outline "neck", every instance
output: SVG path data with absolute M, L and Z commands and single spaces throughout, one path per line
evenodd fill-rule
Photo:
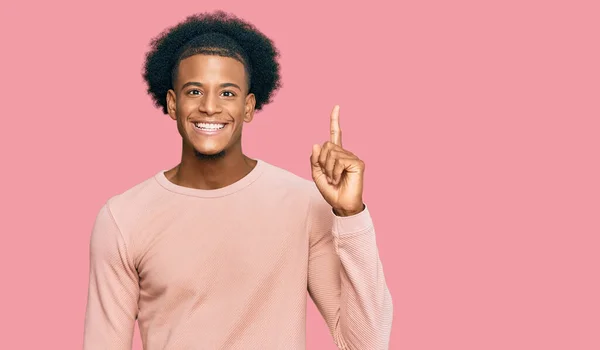
M 191 188 L 208 190 L 221 188 L 232 184 L 238 181 L 247 175 L 255 166 L 257 161 L 250 158 L 243 154 L 240 147 L 235 147 L 232 149 L 228 149 L 224 156 L 211 159 L 200 158 L 195 154 L 194 149 L 184 145 L 182 154 L 181 163 L 174 168 L 165 172 L 165 176 L 172 182 L 178 185 Z

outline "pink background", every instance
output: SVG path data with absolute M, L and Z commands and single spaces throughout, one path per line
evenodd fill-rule
M 293 3 L 231 0 L 218 5 L 250 21 L 275 40 L 282 54 L 284 86 L 274 102 L 245 127 L 244 150 L 249 156 L 259 158 L 309 178 L 311 145 L 327 140 L 329 112 L 334 104 L 340 103 L 344 146 L 367 162 L 365 196 L 376 225 L 380 252 L 396 309 L 390 349 L 600 349 L 600 141 L 600 30 L 598 1 L 476 1 L 348 2 L 306 1 Z M 132 3 L 112 0 L 87 5 L 82 2 L 3 3 L 0 22 L 2 120 L 1 127 L 3 213 L 0 244 L 2 349 L 81 349 L 88 276 L 88 243 L 94 217 L 107 198 L 178 162 L 181 142 L 174 123 L 152 106 L 140 74 L 149 39 L 192 13 L 216 9 L 197 1 Z M 313 304 L 308 305 L 308 349 L 334 349 L 333 343 Z M 141 349 L 137 332 L 134 349 Z

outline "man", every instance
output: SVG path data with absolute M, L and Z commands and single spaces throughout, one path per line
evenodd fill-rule
M 192 16 L 154 39 L 145 66 L 144 76 L 155 103 L 176 122 L 182 141 L 181 162 L 172 169 L 161 172 L 123 193 L 109 199 L 99 212 L 90 240 L 90 276 L 84 335 L 84 349 L 131 349 L 134 325 L 137 319 L 145 349 L 305 349 L 305 314 L 307 291 L 327 323 L 335 343 L 341 349 L 384 349 L 388 347 L 392 318 L 392 303 L 378 254 L 372 220 L 362 199 L 364 163 L 342 145 L 338 105 L 331 114 L 331 141 L 313 147 L 310 163 L 313 181 L 309 181 L 258 159 L 253 159 L 243 154 L 241 144 L 242 126 L 253 119 L 254 113 L 270 101 L 272 95 L 280 86 L 278 54 L 271 41 L 250 24 L 222 12 Z

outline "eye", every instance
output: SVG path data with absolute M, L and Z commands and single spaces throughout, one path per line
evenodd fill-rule
M 222 94 L 226 97 L 235 97 L 235 94 L 233 92 L 229 91 L 224 91 Z
M 190 90 L 189 90 L 187 94 L 190 95 L 199 95 L 201 94 L 200 90 L 194 89 Z

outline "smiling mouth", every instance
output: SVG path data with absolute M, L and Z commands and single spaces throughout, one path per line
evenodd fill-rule
M 230 123 L 208 123 L 192 122 L 194 131 L 198 134 L 205 136 L 210 136 L 217 135 L 224 131 Z
M 200 123 L 197 122 L 193 123 L 196 129 L 198 129 L 202 131 L 208 131 L 208 132 L 212 131 L 216 131 L 220 130 L 224 128 L 226 124 L 224 123 Z

